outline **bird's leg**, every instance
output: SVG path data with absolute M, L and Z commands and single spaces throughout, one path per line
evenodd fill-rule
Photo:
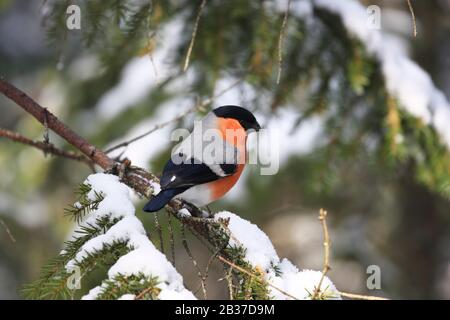
M 183 204 L 183 207 L 187 209 L 191 214 L 192 216 L 196 217 L 200 217 L 200 218 L 204 217 L 204 215 L 203 211 L 196 207 L 190 203 L 182 199 L 180 199 Z
M 122 161 L 117 165 L 116 165 L 115 169 L 120 179 L 122 180 L 131 164 L 131 161 L 128 159 L 126 158 Z
M 209 216 L 212 216 L 212 211 L 209 206 L 210 205 L 207 205 L 205 206 L 208 212 Z

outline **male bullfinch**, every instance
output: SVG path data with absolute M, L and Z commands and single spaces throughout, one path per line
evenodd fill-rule
M 174 151 L 171 158 L 165 166 L 160 180 L 161 191 L 146 204 L 143 210 L 147 212 L 154 212 L 160 210 L 174 197 L 180 198 L 201 207 L 223 197 L 235 184 L 239 178 L 244 168 L 246 160 L 246 148 L 247 134 L 252 130 L 258 131 L 261 127 L 252 113 L 246 109 L 238 106 L 227 105 L 216 108 L 206 115 L 198 126 L 194 126 L 194 130 Z M 208 153 L 204 152 L 207 148 L 211 149 L 211 145 L 215 148 Z

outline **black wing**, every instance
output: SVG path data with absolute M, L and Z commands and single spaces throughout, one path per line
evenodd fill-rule
M 175 164 L 170 158 L 163 171 L 162 177 L 160 182 L 162 189 L 167 189 L 183 187 L 191 187 L 195 185 L 211 182 L 221 178 L 205 164 L 201 163 L 196 163 L 191 159 L 180 164 Z M 234 164 L 220 164 L 220 166 L 225 175 L 230 175 L 236 172 L 238 166 Z

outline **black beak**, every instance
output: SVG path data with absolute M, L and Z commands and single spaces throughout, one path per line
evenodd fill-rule
M 260 124 L 257 122 L 256 122 L 252 128 L 256 131 L 258 132 L 261 128 Z
M 261 127 L 259 123 L 255 121 L 250 122 L 244 121 L 242 121 L 240 122 L 243 128 L 245 128 L 246 131 L 253 130 L 255 130 L 257 133 L 261 128 Z

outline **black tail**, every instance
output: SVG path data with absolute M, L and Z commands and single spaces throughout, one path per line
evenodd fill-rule
M 154 197 L 144 206 L 143 210 L 146 212 L 155 212 L 161 209 L 175 196 L 181 193 L 187 189 L 183 188 L 177 188 L 175 189 L 171 189 L 163 190 Z

